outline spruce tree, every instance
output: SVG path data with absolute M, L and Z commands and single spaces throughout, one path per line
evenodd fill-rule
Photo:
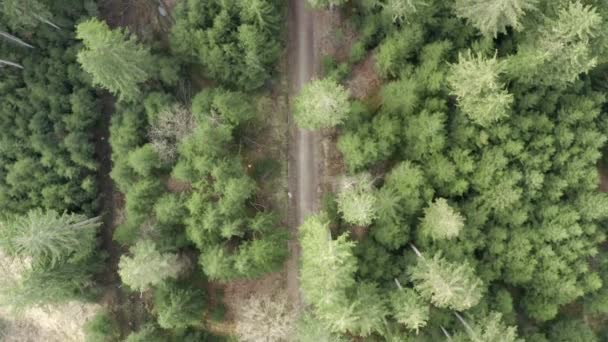
M 183 266 L 180 262 L 177 255 L 169 253 L 160 253 L 153 242 L 149 240 L 142 240 L 130 249 L 131 256 L 127 255 L 121 256 L 119 263 L 119 274 L 123 282 L 131 288 L 142 292 L 152 287 L 160 284 L 167 279 L 172 278 L 176 278 L 182 270 Z
M 450 207 L 446 200 L 442 198 L 438 198 L 424 210 L 424 216 L 421 222 L 420 227 L 422 234 L 429 236 L 434 240 L 445 239 L 451 239 L 457 236 L 464 226 L 464 219 L 460 214 Z
M 547 18 L 537 34 L 526 43 L 521 44 L 517 54 L 509 59 L 509 74 L 522 82 L 529 84 L 539 84 L 563 87 L 574 82 L 581 74 L 586 73 L 597 65 L 596 37 L 600 36 L 603 19 L 594 7 L 585 5 L 577 1 L 568 3 L 560 8 L 557 18 Z
M 91 19 L 81 23 L 77 27 L 77 38 L 83 41 L 84 47 L 78 54 L 78 61 L 84 70 L 90 74 L 94 85 L 98 85 L 108 90 L 122 99 L 127 101 L 136 99 L 140 93 L 139 85 L 151 77 L 153 60 L 148 48 L 137 42 L 136 38 L 122 29 L 111 30 L 106 23 L 95 19 Z
M 492 58 L 486 58 L 479 54 L 475 55 L 468 50 L 463 54 L 459 55 L 458 63 L 452 65 L 452 70 L 447 80 L 452 92 L 457 98 L 460 108 L 474 122 L 482 126 L 487 126 L 509 115 L 510 108 L 513 101 L 513 96 L 506 91 L 504 85 L 500 80 L 500 75 L 504 70 L 505 65 L 503 61 L 499 61 L 495 56 Z
M 375 191 L 370 174 L 360 174 L 352 177 L 347 177 L 342 181 L 342 185 L 337 198 L 338 209 L 346 222 L 361 226 L 367 226 L 371 224 L 376 215 L 376 198 Z
M 483 35 L 495 37 L 500 33 L 505 33 L 508 26 L 518 31 L 522 29 L 521 18 L 528 12 L 535 10 L 535 6 L 539 0 L 456 0 L 455 7 L 456 14 L 460 17 L 468 19 Z
M 459 311 L 468 309 L 478 304 L 482 296 L 482 282 L 475 274 L 473 268 L 466 263 L 455 264 L 447 261 L 438 253 L 432 258 L 418 257 L 418 261 L 416 265 L 412 270 L 410 275 L 415 285 L 415 289 L 425 298 L 429 300 L 436 306 L 442 308 L 448 308 Z
M 419 329 L 425 327 L 428 321 L 430 313 L 428 304 L 424 302 L 414 290 L 409 288 L 402 288 L 399 283 L 399 288 L 391 292 L 389 297 L 392 315 L 399 323 L 404 325 L 407 329 L 418 333 Z

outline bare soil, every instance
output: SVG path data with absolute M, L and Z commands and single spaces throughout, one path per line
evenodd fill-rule
M 377 73 L 375 69 L 375 60 L 374 55 L 370 53 L 363 61 L 355 65 L 352 70 L 352 77 L 347 81 L 346 86 L 351 91 L 351 96 L 359 100 L 365 100 L 377 93 L 381 87 L 382 81 Z

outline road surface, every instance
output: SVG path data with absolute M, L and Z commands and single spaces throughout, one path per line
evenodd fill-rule
M 292 131 L 290 146 L 290 192 L 292 196 L 292 210 L 290 251 L 291 255 L 287 265 L 288 269 L 287 282 L 288 293 L 293 303 L 297 305 L 300 301 L 298 275 L 299 246 L 297 240 L 297 229 L 306 217 L 316 209 L 318 183 L 316 175 L 317 171 L 316 150 L 316 136 L 313 132 L 297 129 L 293 120 L 290 120 Z M 290 101 L 292 107 L 294 97 L 298 94 L 302 86 L 313 77 L 315 69 L 315 61 L 313 27 L 314 17 L 312 12 L 306 7 L 306 0 L 290 0 L 289 21 L 289 63 Z

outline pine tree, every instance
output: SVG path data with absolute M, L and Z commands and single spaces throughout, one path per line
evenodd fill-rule
M 526 13 L 534 10 L 538 0 L 456 0 L 455 7 L 456 14 L 460 17 L 468 19 L 483 34 L 487 36 L 496 37 L 498 33 L 506 33 L 506 28 L 511 27 L 517 31 L 522 30 L 521 19 Z
M 131 256 L 125 255 L 121 256 L 119 263 L 119 274 L 123 282 L 131 288 L 135 290 L 143 292 L 153 286 L 159 285 L 167 279 L 177 277 L 181 271 L 183 266 L 180 262 L 177 255 L 168 253 L 160 253 L 156 248 L 154 242 L 147 240 L 142 240 L 130 249 Z
M 460 108 L 474 122 L 482 126 L 487 126 L 499 120 L 504 117 L 508 116 L 513 99 L 513 96 L 506 91 L 504 85 L 500 82 L 499 77 L 504 70 L 505 64 L 495 57 L 488 59 L 479 54 L 473 55 L 469 49 L 467 52 L 459 55 L 459 59 L 457 64 L 452 65 L 452 70 L 447 80 L 452 92 L 457 98 Z
M 92 76 L 93 84 L 107 89 L 122 99 L 127 101 L 136 99 L 140 93 L 139 85 L 151 77 L 153 59 L 148 49 L 137 42 L 135 37 L 120 29 L 111 30 L 106 23 L 95 19 L 91 19 L 81 23 L 77 27 L 77 38 L 83 41 L 84 47 L 78 54 L 78 61 L 84 70 Z
M 370 174 L 361 174 L 343 179 L 341 188 L 338 194 L 337 199 L 338 209 L 346 222 L 361 226 L 367 226 L 371 224 L 376 215 L 376 198 L 372 180 Z
M 342 123 L 346 118 L 349 112 L 348 91 L 342 86 L 338 84 L 332 79 L 326 78 L 327 79 L 314 80 L 304 86 L 300 93 L 295 100 L 294 111 L 294 118 L 299 127 L 312 130 L 333 127 Z
M 453 264 L 447 261 L 438 253 L 432 258 L 426 258 L 419 255 L 417 265 L 411 270 L 411 277 L 415 285 L 415 289 L 425 298 L 429 300 L 436 306 L 442 308 L 448 308 L 460 311 L 468 309 L 476 305 L 481 300 L 482 294 L 482 283 L 480 279 L 475 276 L 473 268 L 466 263 Z
M 386 0 L 383 2 L 379 2 L 379 4 L 382 8 L 382 14 L 390 18 L 393 23 L 398 24 L 402 23 L 410 18 L 410 17 L 415 16 L 420 8 L 426 6 L 430 6 L 425 0 Z
M 451 239 L 457 236 L 464 226 L 464 219 L 460 214 L 450 207 L 446 200 L 442 198 L 438 198 L 424 210 L 424 216 L 420 225 L 421 232 L 435 240 L 444 239 Z

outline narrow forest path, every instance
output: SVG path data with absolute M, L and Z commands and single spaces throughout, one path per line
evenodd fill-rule
M 298 226 L 302 223 L 305 218 L 315 210 L 317 201 L 317 191 L 318 183 L 317 179 L 316 140 L 316 134 L 312 132 L 298 129 L 290 117 L 291 130 L 290 155 L 290 191 L 293 205 L 291 225 L 290 229 L 291 235 L 289 246 L 291 254 L 287 264 L 287 289 L 291 302 L 298 306 L 300 299 L 298 273 L 299 245 L 297 239 Z M 307 8 L 305 0 L 290 0 L 289 15 L 289 42 L 288 46 L 289 58 L 290 108 L 293 108 L 293 100 L 304 84 L 313 77 L 315 69 L 314 39 L 313 32 L 314 14 Z

